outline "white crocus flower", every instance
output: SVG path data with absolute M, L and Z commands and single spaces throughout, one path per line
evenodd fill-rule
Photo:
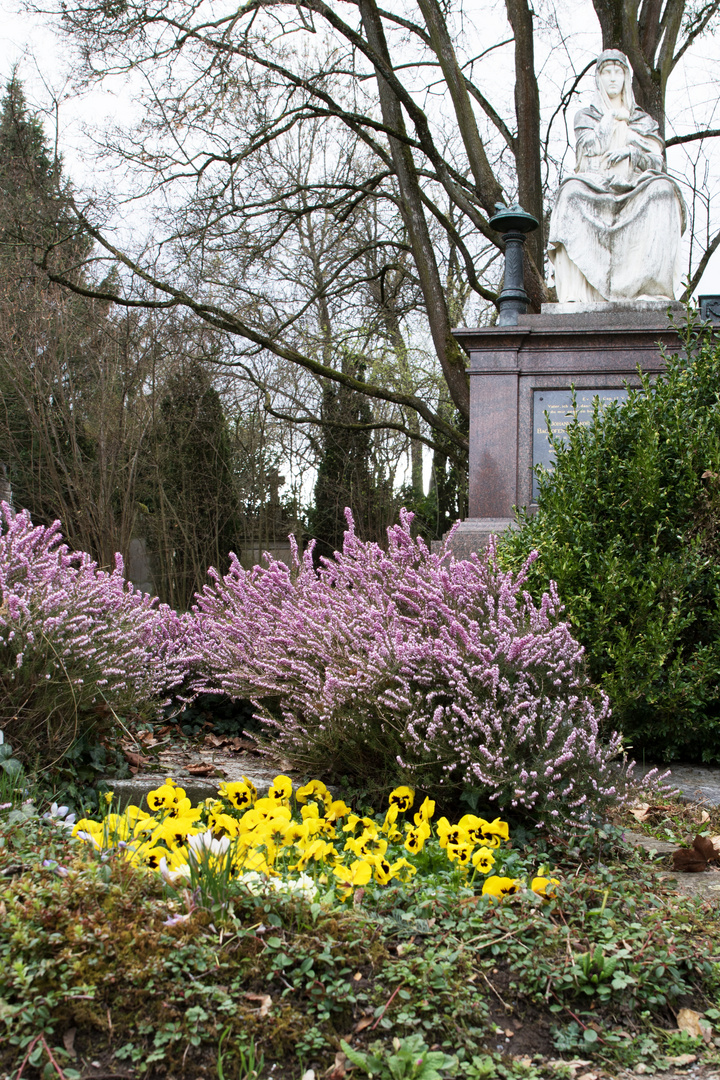
M 196 856 L 200 857 L 204 852 L 208 852 L 212 855 L 224 855 L 227 851 L 230 845 L 229 839 L 226 835 L 217 840 L 209 829 L 206 832 L 192 836 L 188 836 L 188 844 Z
M 182 864 L 172 870 L 168 868 L 167 861 L 163 855 L 160 860 L 159 867 L 160 873 L 168 885 L 175 885 L 179 879 L 187 880 L 186 881 L 190 879 L 190 867 L 186 864 Z

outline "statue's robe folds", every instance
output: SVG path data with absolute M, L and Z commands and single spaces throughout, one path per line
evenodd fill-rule
M 551 218 L 548 242 L 550 259 L 554 267 L 559 302 L 586 302 L 643 299 L 673 299 L 680 276 L 681 237 L 685 227 L 685 205 L 678 184 L 663 170 L 662 145 L 654 120 L 635 106 L 627 121 L 616 121 L 593 106 L 578 113 L 575 125 L 576 137 L 577 171 L 561 184 Z M 623 147 L 630 149 L 631 157 L 613 165 L 606 164 L 606 154 Z

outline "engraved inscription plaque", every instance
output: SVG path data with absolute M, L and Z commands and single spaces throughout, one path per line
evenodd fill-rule
M 548 414 L 553 434 L 565 440 L 567 429 L 573 419 L 572 390 L 543 390 L 534 391 L 533 412 L 533 466 L 540 465 L 552 471 L 553 463 L 553 454 L 549 440 L 546 413 Z M 603 403 L 611 401 L 624 401 L 628 395 L 628 390 L 624 388 L 615 389 L 576 389 L 577 418 L 581 425 L 588 426 L 592 420 L 594 398 L 600 398 L 601 408 Z M 533 476 L 533 502 L 537 502 L 538 492 L 537 477 Z

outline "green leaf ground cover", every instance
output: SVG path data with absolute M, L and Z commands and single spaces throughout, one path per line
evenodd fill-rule
M 348 901 L 309 901 L 279 893 L 255 896 L 239 886 L 223 909 L 193 909 L 190 897 L 168 889 L 160 877 L 113 857 L 104 860 L 55 823 L 8 808 L 0 814 L 0 1076 L 30 1078 L 107 1076 L 290 1079 L 354 1069 L 354 1076 L 506 1078 L 574 1075 L 571 1061 L 586 1060 L 611 1075 L 641 1063 L 651 1072 L 688 1056 L 716 1062 L 712 1027 L 720 1014 L 720 923 L 714 906 L 658 890 L 653 865 L 621 845 L 613 827 L 548 848 L 534 835 L 528 853 L 534 863 L 541 858 L 564 883 L 556 899 L 545 901 L 527 891 L 498 904 L 470 889 L 458 868 L 437 869 L 391 888 L 366 887 Z M 690 1008 L 705 1018 L 705 1039 L 691 1038 L 676 1027 L 679 1008 Z

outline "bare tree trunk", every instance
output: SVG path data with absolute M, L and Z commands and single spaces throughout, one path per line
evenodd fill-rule
M 540 227 L 526 238 L 527 248 L 541 276 L 544 262 L 543 195 L 541 165 L 540 102 L 534 60 L 533 14 L 526 0 L 506 0 L 508 18 L 512 28 L 515 44 L 515 87 L 514 91 L 517 132 L 515 156 L 518 181 L 518 196 L 521 206 L 540 222 Z
M 413 252 L 424 298 L 434 344 L 453 402 L 464 417 L 469 417 L 469 386 L 464 354 L 452 335 L 449 315 L 433 246 L 424 213 L 420 184 L 411 149 L 406 143 L 390 136 L 389 141 L 393 164 L 400 191 L 400 208 Z M 374 0 L 360 0 L 360 12 L 368 42 L 390 70 L 392 66 L 381 20 Z M 403 137 L 406 133 L 401 104 L 378 71 L 377 80 L 383 120 L 386 126 Z

